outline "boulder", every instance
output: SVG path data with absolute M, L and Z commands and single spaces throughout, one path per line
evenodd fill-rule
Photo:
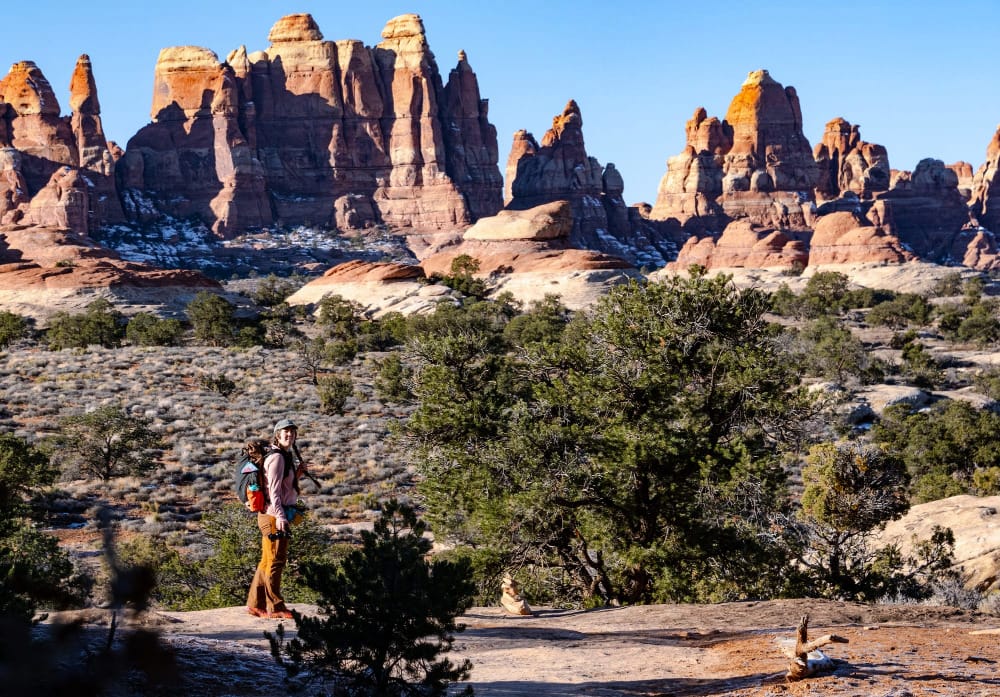
M 420 266 L 391 263 L 364 262 L 355 260 L 332 267 L 321 277 L 305 285 L 287 299 L 289 305 L 314 305 L 327 296 L 338 296 L 359 304 L 371 317 L 379 317 L 389 312 L 399 312 L 405 315 L 432 311 L 440 301 L 457 302 L 455 293 L 444 285 L 428 283 Z
M 955 538 L 954 554 L 956 567 L 962 572 L 965 585 L 983 593 L 1000 590 L 1000 496 L 981 497 L 961 495 L 912 506 L 905 516 L 888 524 L 877 540 L 879 544 L 897 543 L 904 555 L 912 555 L 916 541 L 929 539 L 935 526 L 950 528 Z
M 557 201 L 524 210 L 502 210 L 494 216 L 479 220 L 464 233 L 464 240 L 544 240 L 565 239 L 569 237 L 573 224 L 573 216 L 570 204 L 566 201 Z
M 881 227 L 873 225 L 869 220 L 851 212 L 842 211 L 828 214 L 817 218 L 811 239 L 808 260 L 809 265 L 865 263 L 900 263 L 914 259 L 915 255 L 903 247 L 900 241 Z

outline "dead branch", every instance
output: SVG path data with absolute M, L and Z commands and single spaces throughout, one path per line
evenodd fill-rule
M 833 669 L 833 661 L 818 649 L 831 643 L 848 643 L 848 639 L 832 634 L 828 634 L 812 640 L 808 640 L 808 625 L 809 615 L 803 615 L 797 628 L 795 650 L 786 676 L 787 680 L 798 680 Z

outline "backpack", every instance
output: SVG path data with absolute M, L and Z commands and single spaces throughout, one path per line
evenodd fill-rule
M 246 443 L 241 452 L 241 456 L 237 464 L 235 476 L 235 487 L 237 496 L 250 512 L 259 513 L 265 511 L 267 506 L 267 488 L 263 468 L 264 460 L 269 451 L 269 442 L 262 440 L 251 440 Z

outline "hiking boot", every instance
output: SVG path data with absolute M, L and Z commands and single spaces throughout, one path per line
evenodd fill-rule
M 281 610 L 277 611 L 274 611 L 267 614 L 267 617 L 271 619 L 293 619 L 292 613 L 288 610 Z
M 255 617 L 262 618 L 266 618 L 268 614 L 263 610 L 253 607 L 247 607 L 246 609 L 248 614 Z

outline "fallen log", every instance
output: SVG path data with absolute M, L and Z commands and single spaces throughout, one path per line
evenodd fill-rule
M 790 681 L 799 680 L 820 673 L 829 671 L 833 669 L 833 661 L 822 652 L 820 648 L 831 643 L 848 643 L 848 639 L 832 634 L 828 634 L 812 640 L 808 640 L 808 624 L 809 616 L 807 614 L 802 616 L 796 632 L 796 643 L 793 653 L 788 657 L 792 658 L 785 678 Z

